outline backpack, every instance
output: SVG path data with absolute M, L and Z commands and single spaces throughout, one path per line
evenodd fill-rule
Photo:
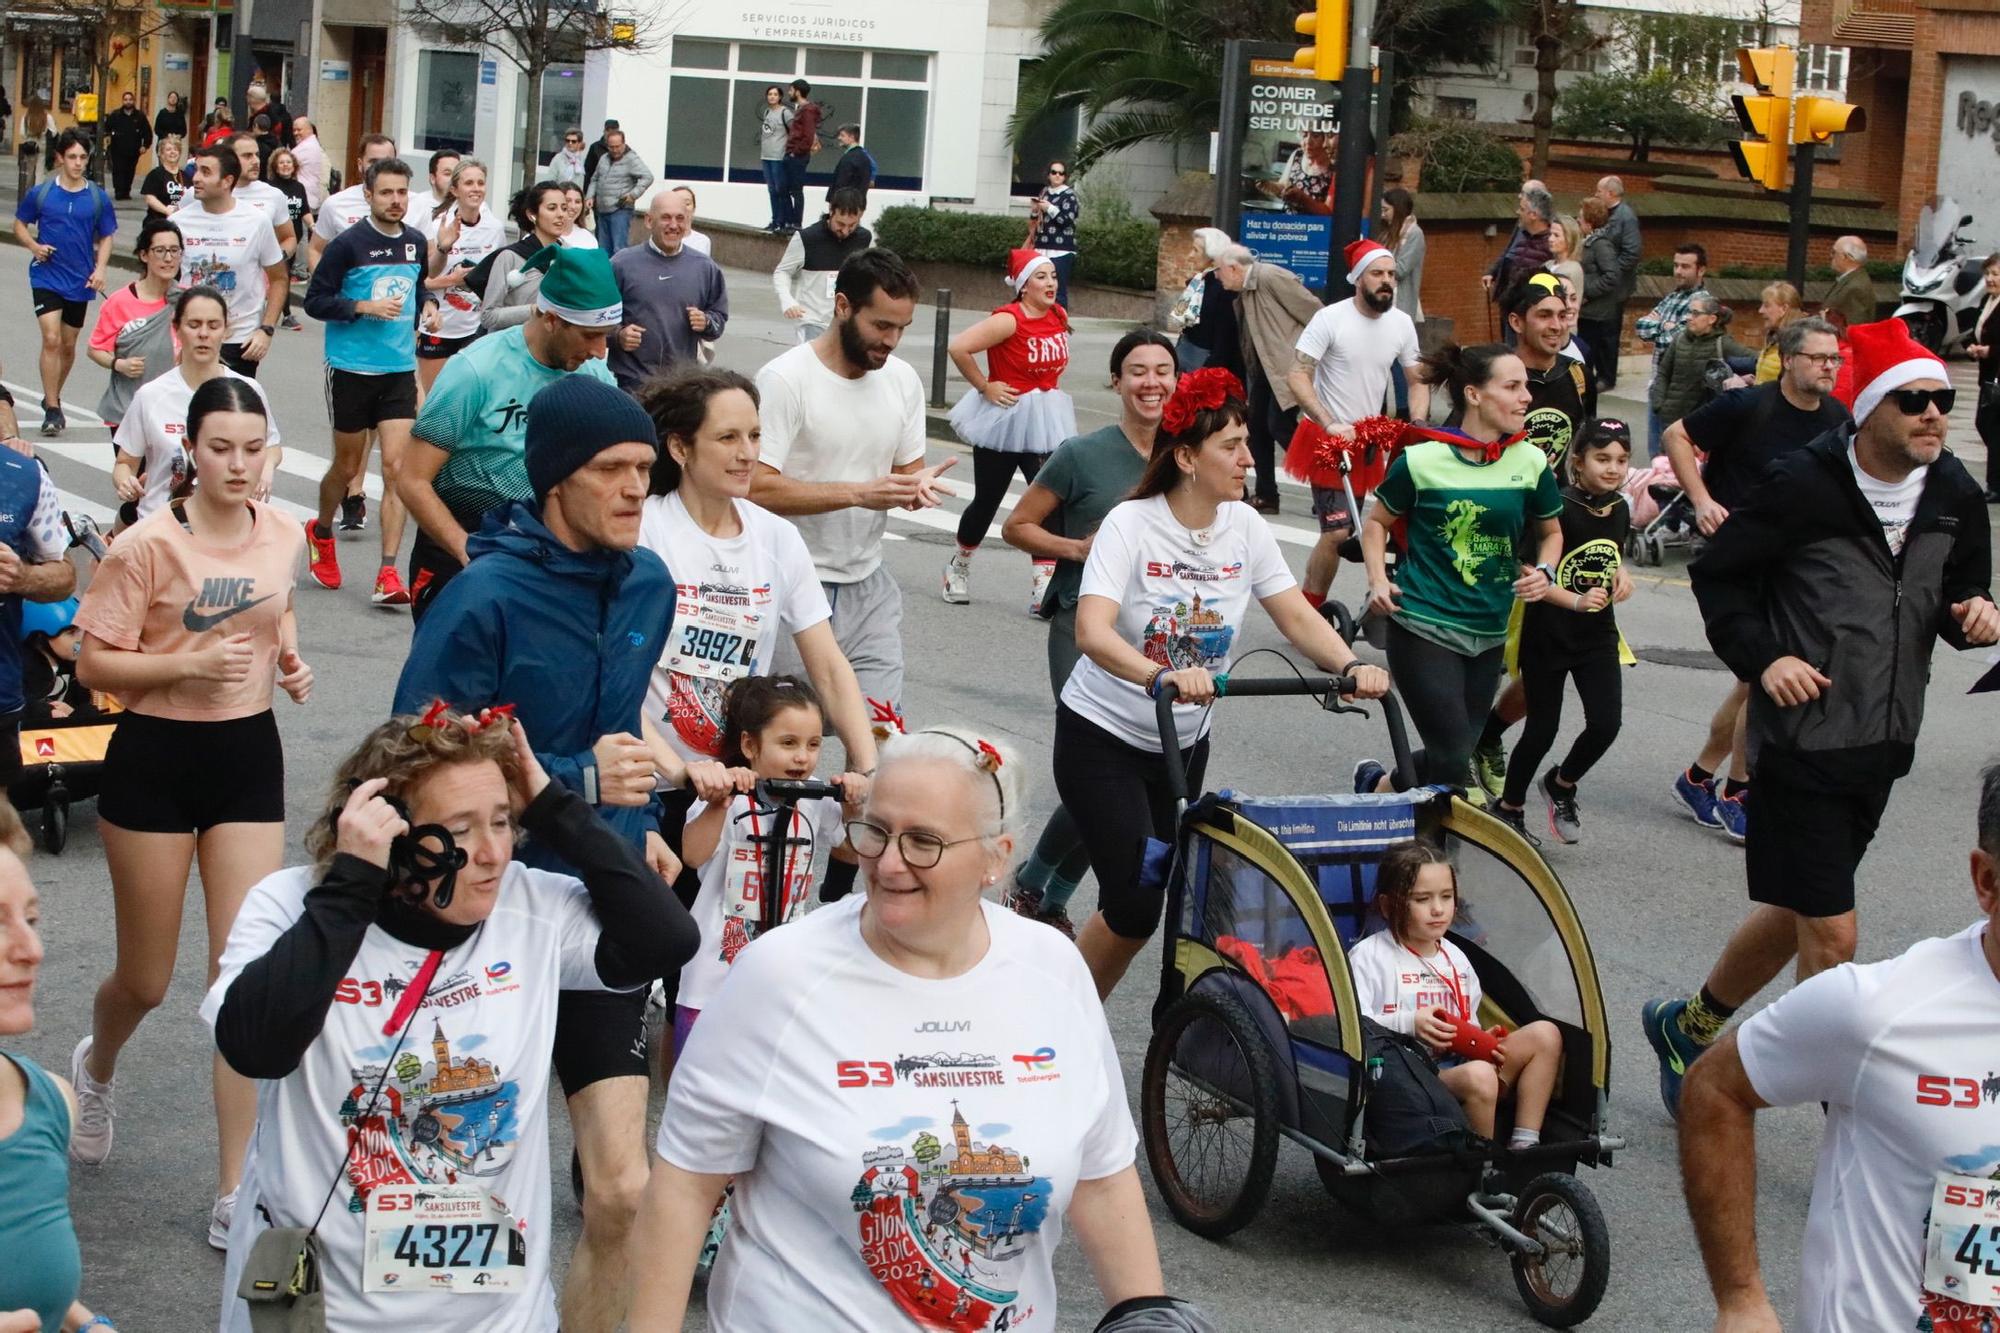
M 1370 1160 L 1428 1153 L 1444 1154 L 1472 1148 L 1478 1141 L 1461 1107 L 1440 1079 L 1436 1063 L 1427 1048 L 1413 1036 L 1397 1033 L 1365 1016 L 1361 1018 L 1366 1078 L 1364 1141 Z
M 85 186 L 94 196 L 95 212 L 93 218 L 93 230 L 100 228 L 107 213 L 112 213 L 115 227 L 115 207 L 108 192 L 94 182 L 86 180 Z M 46 205 L 49 192 L 58 188 L 56 177 L 47 177 L 30 192 L 29 198 L 33 200 L 38 217 Z

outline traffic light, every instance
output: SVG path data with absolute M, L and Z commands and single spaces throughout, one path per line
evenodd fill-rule
M 1314 10 L 1295 19 L 1295 29 L 1298 34 L 1313 40 L 1313 44 L 1298 48 L 1293 58 L 1296 65 L 1313 69 L 1316 79 L 1335 83 L 1342 78 L 1346 66 L 1349 20 L 1347 0 L 1314 0 Z
M 1740 175 L 1773 191 L 1786 190 L 1790 117 L 1795 55 L 1790 47 L 1742 48 L 1737 51 L 1742 80 L 1757 89 L 1755 95 L 1733 95 L 1732 103 L 1746 138 L 1731 143 L 1731 151 Z
M 1825 143 L 1835 134 L 1866 129 L 1866 113 L 1861 107 L 1815 96 L 1800 96 L 1794 105 L 1791 129 L 1792 143 Z

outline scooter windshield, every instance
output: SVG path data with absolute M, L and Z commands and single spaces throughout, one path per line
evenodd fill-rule
M 1920 211 L 1914 234 L 1913 249 L 1919 263 L 1927 267 L 1941 263 L 1950 257 L 1944 250 L 1955 229 L 1957 221 L 1961 214 L 1955 200 L 1948 197 L 1942 197 Z

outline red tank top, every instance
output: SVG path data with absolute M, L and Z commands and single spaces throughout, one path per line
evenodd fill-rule
M 1069 321 L 1063 306 L 1053 306 L 1039 318 L 1030 316 L 1017 301 L 1000 307 L 993 312 L 1012 315 L 1017 326 L 1014 336 L 987 351 L 988 377 L 1006 383 L 1020 392 L 1057 387 L 1069 360 Z

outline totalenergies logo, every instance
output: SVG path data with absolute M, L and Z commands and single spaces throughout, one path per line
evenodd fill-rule
M 1053 1047 L 1043 1046 L 1031 1052 L 1011 1055 L 1012 1061 L 1018 1066 L 1017 1081 L 1021 1083 L 1047 1081 L 1059 1078 L 1060 1074 L 1055 1069 L 1056 1052 Z

